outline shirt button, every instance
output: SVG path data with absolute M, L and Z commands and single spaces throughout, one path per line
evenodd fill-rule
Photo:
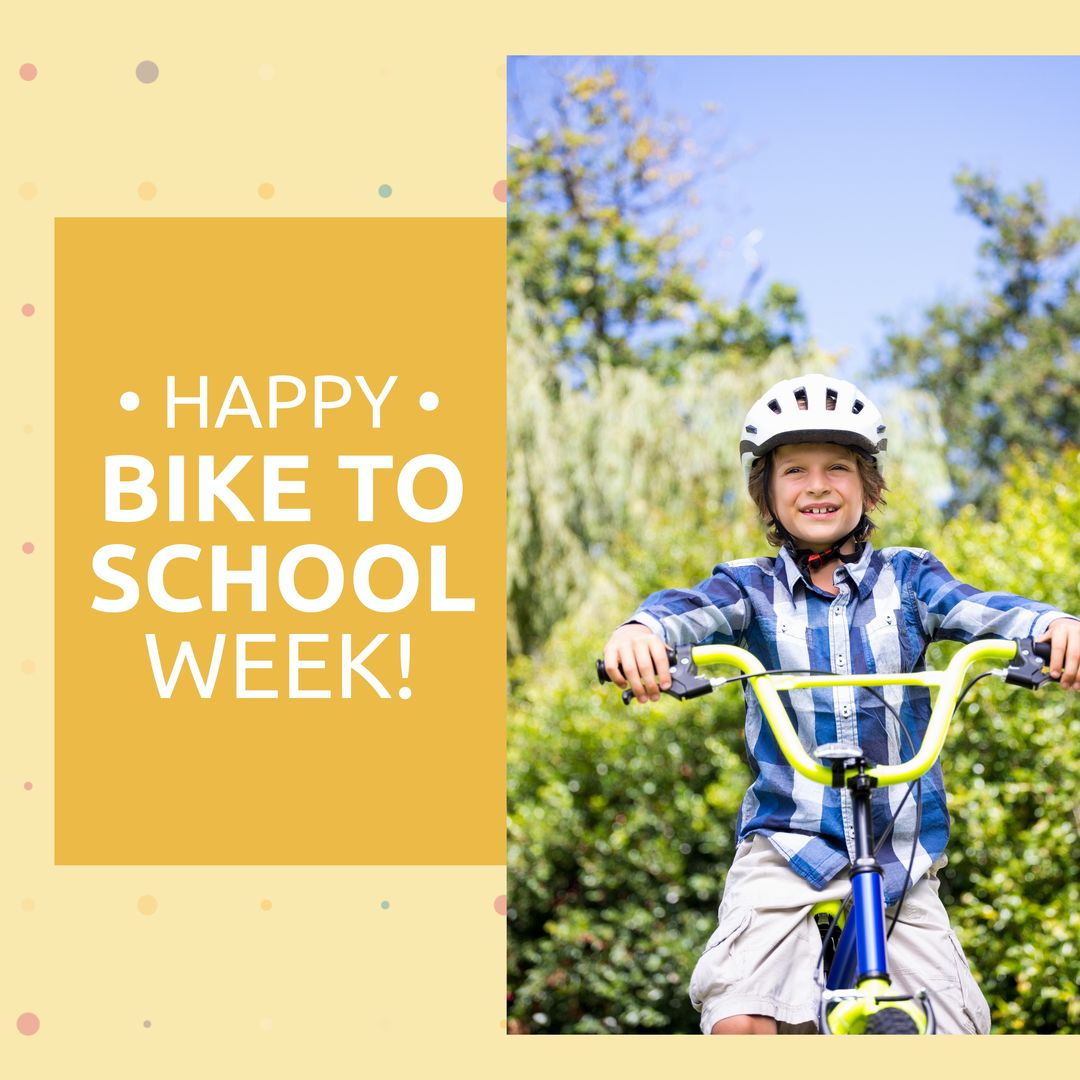
M 849 708 L 846 704 L 842 709 L 842 715 L 846 718 L 849 714 Z
M 842 654 L 840 654 L 837 659 L 837 664 L 841 667 L 844 663 L 844 659 Z

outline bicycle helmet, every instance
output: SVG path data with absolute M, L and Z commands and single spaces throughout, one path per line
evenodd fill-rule
M 779 382 L 766 392 L 749 410 L 743 425 L 740 450 L 744 472 L 747 476 L 754 460 L 785 444 L 809 442 L 836 443 L 853 447 L 875 457 L 887 448 L 886 426 L 879 411 L 859 389 L 849 382 L 821 374 L 808 374 Z

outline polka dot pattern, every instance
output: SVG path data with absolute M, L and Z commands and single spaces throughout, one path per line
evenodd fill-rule
M 496 897 L 493 904 L 495 912 L 504 917 L 507 913 L 507 898 L 505 894 Z
M 506 203 L 507 199 L 507 181 L 504 179 L 496 182 L 493 188 L 493 194 L 496 200 L 502 203 Z
M 31 1012 L 24 1012 L 18 1018 L 16 1022 L 16 1026 L 19 1033 L 26 1036 L 31 1036 L 36 1034 L 40 1028 L 40 1021 L 37 1015 Z
M 165 85 L 158 91 L 146 89 L 162 80 L 162 72 L 157 62 L 147 59 L 139 61 L 138 54 L 125 48 L 126 55 L 104 57 L 98 52 L 93 57 L 93 64 L 81 66 L 53 53 L 40 57 L 47 65 L 44 75 L 46 82 L 40 87 L 25 87 L 20 90 L 24 100 L 38 109 L 38 103 L 46 100 L 45 93 L 73 96 L 83 92 L 88 95 L 96 88 L 89 85 L 93 80 L 105 83 L 111 92 L 112 87 L 119 85 L 117 123 L 124 101 L 135 103 L 137 122 L 145 124 L 145 129 L 160 133 L 163 140 L 174 139 L 179 152 L 199 145 L 199 136 L 195 131 L 175 128 L 176 118 L 158 107 L 166 103 L 166 93 L 175 94 L 181 81 L 185 93 L 192 92 L 199 81 L 208 84 L 215 82 L 204 62 L 205 58 L 183 53 L 170 43 L 170 55 L 163 55 Z M 181 202 L 188 190 L 187 177 L 166 172 L 155 158 L 142 157 L 141 148 L 132 142 L 134 168 L 108 180 L 105 198 L 117 207 L 115 214 L 139 214 L 139 203 L 152 204 L 161 192 L 165 192 L 162 208 L 144 206 L 145 217 L 164 212 L 182 214 L 188 209 Z M 28 155 L 22 162 L 23 176 L 17 174 L 9 179 L 8 199 L 15 214 L 35 229 L 51 219 L 52 213 L 64 213 L 64 200 L 69 197 L 68 180 Z M 266 49 L 281 65 L 280 70 L 271 63 L 258 64 L 258 53 L 246 61 L 240 56 L 238 77 L 254 100 L 287 109 L 291 106 L 284 92 L 294 93 L 305 80 L 318 82 L 318 71 L 315 80 L 311 80 L 312 70 L 305 57 L 298 58 L 283 48 L 276 56 L 273 49 Z M 133 889 L 113 902 L 130 927 L 129 936 L 136 942 L 144 939 L 147 931 L 157 937 L 179 920 L 177 912 L 181 910 L 186 918 L 191 914 L 190 905 L 171 890 L 170 877 L 162 874 L 162 880 L 154 882 L 165 897 L 161 900 L 149 894 L 132 898 Z M 22 317 L 29 319 L 37 315 L 36 303 L 23 302 L 23 296 L 32 295 L 46 303 L 42 319 L 22 327 L 26 342 L 40 349 L 43 333 L 51 327 L 53 316 L 49 284 L 43 286 L 41 277 L 26 273 L 20 284 L 8 294 L 9 320 L 15 320 L 14 308 L 18 307 Z M 250 204 L 253 183 L 259 199 L 267 201 L 276 198 L 276 186 L 270 182 L 258 182 L 259 171 L 273 162 L 248 161 L 244 164 L 251 169 L 247 177 L 223 174 L 212 179 L 230 199 L 238 192 L 241 200 L 247 199 L 247 212 L 240 206 L 235 213 L 258 213 L 258 204 Z M 114 1024 L 114 1031 L 126 1030 L 129 1039 L 132 1035 L 126 1024 L 133 1023 L 147 1032 L 159 1024 L 164 1025 L 155 1035 L 157 1041 L 176 1027 L 177 1015 L 156 1014 L 156 1019 L 142 1018 L 121 1001 L 107 999 L 110 1009 L 117 1006 L 109 1022 Z M 116 395 L 108 399 L 106 409 L 111 406 L 112 416 L 102 415 L 102 424 L 121 424 L 128 435 L 142 429 L 132 419 L 118 416 L 117 401 L 121 411 L 132 412 L 141 407 L 140 395 L 133 390 L 126 390 L 122 384 L 109 387 L 109 394 Z M 32 987 L 26 986 L 16 992 L 27 994 L 17 1005 L 23 1008 L 42 1008 L 46 1024 L 45 1039 L 55 1045 L 62 1041 L 59 1037 L 62 1029 L 67 1026 L 67 1018 L 58 1013 L 55 1002 L 27 993 Z M 401 212 L 397 207 L 409 208 L 416 197 L 418 185 L 408 186 L 410 176 L 391 152 L 373 162 L 374 168 L 395 176 L 395 186 L 405 185 L 398 194 L 399 204 L 387 210 L 390 214 Z M 286 183 L 286 199 L 280 207 L 268 208 L 271 213 L 293 209 L 294 200 L 317 200 L 319 196 L 318 178 L 304 177 L 304 181 L 315 180 L 313 187 L 301 189 L 295 173 L 286 174 L 284 170 L 275 177 L 278 182 Z M 250 888 L 250 884 L 240 886 L 226 899 L 248 919 L 259 919 L 261 914 L 275 911 L 274 902 L 249 892 L 247 899 L 243 899 L 243 892 Z M 25 793 L 35 792 L 34 800 L 27 798 L 24 804 L 26 813 L 39 818 L 52 800 L 51 774 L 47 774 L 46 788 L 38 793 L 32 780 L 17 781 L 17 771 L 9 794 L 13 795 L 14 785 L 21 783 Z M 51 895 L 43 895 L 42 913 L 35 915 L 36 901 L 31 897 L 22 898 L 20 905 L 27 917 L 33 917 L 35 923 L 26 925 L 24 932 L 32 931 L 35 926 L 44 931 L 46 917 L 58 917 L 60 905 Z M 19 426 L 26 435 L 33 434 L 36 423 L 43 423 L 42 436 L 49 436 L 48 403 L 30 399 L 26 411 L 43 419 L 32 424 L 19 422 L 17 414 L 12 418 L 11 430 L 14 434 Z M 391 901 L 381 898 L 376 909 L 366 908 L 366 902 L 355 896 L 348 912 L 349 927 L 359 915 L 370 922 L 391 908 Z M 262 932 L 277 934 L 297 916 L 296 897 L 290 896 L 285 908 L 261 927 Z M 16 1026 L 19 1033 L 26 1036 L 36 1035 L 41 1029 L 42 1020 L 35 1012 L 23 1011 L 16 1017 Z M 268 1033 L 274 1029 L 274 1020 L 268 1016 L 261 1017 L 257 1007 L 238 1019 L 237 1028 L 246 1024 L 250 1034 L 253 1021 Z M 402 901 L 399 894 L 394 920 L 385 923 L 383 933 L 406 920 L 418 907 Z M 24 674 L 31 675 L 37 671 L 35 659 L 21 659 L 17 651 L 8 655 L 9 673 L 17 663 Z M 425 391 L 419 398 L 420 408 L 426 412 L 433 412 L 440 408 L 440 396 L 434 391 Z M 383 68 L 385 78 L 395 78 L 401 86 L 410 76 L 409 67 L 402 58 L 402 63 L 394 68 Z M 39 74 L 37 65 L 25 62 L 18 70 L 19 79 L 29 84 L 35 81 Z M 46 553 L 24 566 L 24 570 L 41 572 L 45 566 L 41 559 L 51 560 L 54 554 L 46 537 Z M 473 180 L 471 186 L 474 198 L 486 199 L 489 180 L 481 176 Z M 15 762 L 15 770 L 39 773 L 40 758 L 29 757 L 20 764 Z M 29 556 L 36 554 L 36 544 L 28 540 L 20 542 L 15 534 L 8 558 L 13 559 L 13 544 L 19 543 L 23 554 Z M 379 199 L 389 199 L 396 194 L 391 183 L 381 183 L 375 188 Z M 154 918 L 164 904 L 163 919 L 149 925 L 134 919 L 134 914 Z M 474 895 L 469 903 L 483 911 L 487 911 L 486 888 L 477 899 Z M 22 647 L 30 651 L 41 647 L 39 639 L 27 633 Z M 280 1041 L 292 1025 L 290 1017 L 286 1015 L 275 1038 Z M 25 683 L 26 690 L 35 698 L 41 695 L 43 683 Z M 124 951 L 131 951 L 131 944 L 117 940 L 117 960 L 124 961 Z M 353 187 L 352 194 L 371 200 L 370 178 L 358 193 Z M 24 520 L 23 527 L 38 534 L 41 526 L 40 520 Z M 141 178 L 144 170 L 167 186 L 160 190 L 156 181 Z M 479 67 L 488 69 L 487 79 L 490 83 L 490 60 L 480 57 Z M 226 79 L 217 91 L 222 97 L 231 92 Z M 28 457 L 39 447 L 28 442 L 22 449 Z M 270 874 L 264 882 L 271 891 L 275 889 L 275 878 Z M 402 698 L 408 698 L 411 692 L 407 685 L 398 691 Z M 47 655 L 46 671 L 51 682 L 53 666 Z M 156 48 L 152 41 L 147 40 L 134 48 Z M 506 66 L 499 65 L 498 78 L 506 79 Z M 46 1046 L 29 1044 L 24 1049 L 42 1051 Z M 389 1016 L 384 1025 L 388 1031 L 397 1022 Z M 152 999 L 155 987 L 149 982 L 144 988 Z M 88 213 L 101 212 L 101 207 L 88 204 Z M 15 88 L 14 74 L 9 66 L 8 82 Z M 278 79 L 279 86 L 258 85 L 256 78 L 266 85 Z M 186 878 L 187 871 L 179 871 L 176 880 Z M 32 208 L 25 204 L 39 199 L 39 205 Z M 143 1004 L 157 1009 L 153 1002 L 144 999 Z M 151 413 L 152 403 L 148 397 L 148 407 L 144 414 Z M 262 1008 L 277 1008 L 276 1003 L 267 1003 Z M 29 113 L 28 120 L 37 120 L 37 113 Z M 143 392 L 150 392 L 148 384 L 139 386 Z M 193 109 L 195 105 L 182 103 L 181 108 Z M 255 1003 L 240 1001 L 241 1006 L 245 1008 Z M 135 375 L 130 382 L 140 384 L 139 378 Z M 36 581 L 40 573 L 32 573 L 32 579 Z M 33 180 L 26 178 L 26 174 L 37 177 Z M 501 93 L 500 87 L 488 87 Z M 109 871 L 109 882 L 115 879 Z M 133 902 L 137 912 L 130 910 Z M 140 420 L 150 420 L 145 414 Z M 22 298 L 17 294 L 25 289 Z

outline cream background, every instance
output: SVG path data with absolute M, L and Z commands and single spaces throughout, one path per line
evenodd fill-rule
M 502 216 L 491 186 L 504 175 L 505 55 L 518 52 L 1076 52 L 1078 15 L 1051 3 L 909 3 L 891 10 L 850 3 L 767 5 L 687 4 L 676 10 L 639 2 L 588 6 L 560 1 L 532 7 L 486 4 L 208 4 L 6 4 L 0 34 L 0 107 L 6 138 L 0 161 L 0 330 L 5 391 L 0 397 L 0 440 L 6 464 L 0 551 L 5 606 L 0 639 L 0 846 L 0 1070 L 10 1076 L 266 1076 L 584 1074 L 603 1068 L 630 1077 L 751 1066 L 756 1074 L 853 1065 L 788 1039 L 754 1045 L 696 1039 L 507 1039 L 503 1035 L 505 921 L 492 904 L 507 888 L 500 868 L 56 868 L 52 866 L 52 491 L 52 218 L 79 215 Z M 878 1077 L 959 1067 L 995 1076 L 1035 1067 L 1075 1068 L 1075 1041 L 1015 1039 L 935 1041 L 932 1059 L 891 1052 L 869 1066 Z M 33 1038 L 16 1033 L 16 1017 L 29 1010 L 42 1020 Z M 162 73 L 151 86 L 137 82 L 134 66 L 146 58 Z M 18 78 L 25 61 L 40 69 L 32 84 Z M 143 202 L 136 189 L 150 180 L 158 197 Z M 153 916 L 137 910 L 146 894 L 159 902 Z M 265 181 L 277 190 L 271 201 L 256 194 Z M 38 308 L 32 319 L 19 314 L 25 301 Z M 25 183 L 37 185 L 36 199 L 22 198 Z

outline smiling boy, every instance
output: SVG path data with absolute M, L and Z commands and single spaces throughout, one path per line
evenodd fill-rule
M 1049 606 L 1006 593 L 983 591 L 957 581 L 931 553 L 918 548 L 874 548 L 867 539 L 876 527 L 867 514 L 885 503 L 879 462 L 886 446 L 886 424 L 869 399 L 850 383 L 816 373 L 777 383 L 748 411 L 739 446 L 750 492 L 779 556 L 729 561 L 693 589 L 666 589 L 649 597 L 604 647 L 608 675 L 644 703 L 670 685 L 666 646 L 708 643 L 738 644 L 755 654 L 767 669 L 891 673 L 924 669 L 925 650 L 932 641 L 1034 637 L 1051 642 L 1051 670 L 1065 688 L 1080 689 L 1080 621 Z M 739 813 L 736 855 L 727 876 L 717 926 L 693 972 L 689 991 L 705 1034 L 815 1032 L 818 1000 L 815 972 L 821 941 L 810 914 L 813 904 L 847 895 L 854 840 L 850 793 L 806 781 L 784 758 L 752 692 L 747 686 L 745 737 L 753 778 Z M 890 967 L 901 992 L 930 989 L 939 1033 L 987 1033 L 990 1015 L 938 896 L 937 872 L 946 862 L 949 821 L 940 763 L 924 776 L 919 808 L 896 786 L 873 793 L 874 834 L 882 837 L 895 813 L 895 825 L 878 852 L 890 909 L 905 895 L 889 944 Z M 929 691 L 917 688 L 886 690 L 901 723 L 878 702 L 848 687 L 799 691 L 785 695 L 803 746 L 854 741 L 875 762 L 895 764 L 921 743 L 930 714 Z

